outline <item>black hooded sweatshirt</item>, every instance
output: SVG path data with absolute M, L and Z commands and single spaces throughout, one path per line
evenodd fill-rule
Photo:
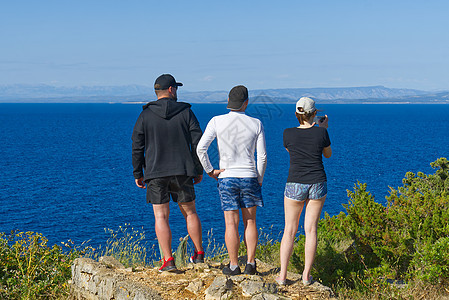
M 196 153 L 196 147 L 202 135 L 202 132 L 197 119 L 190 108 L 190 104 L 166 98 L 162 98 L 155 101 L 150 102 L 144 106 L 142 111 L 135 124 L 132 136 L 132 154 L 133 174 L 136 179 L 143 177 L 145 181 L 155 178 L 178 175 L 184 175 L 196 177 L 204 172 Z

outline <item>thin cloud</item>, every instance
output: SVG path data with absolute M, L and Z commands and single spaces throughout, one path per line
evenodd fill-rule
M 215 77 L 211 75 L 209 75 L 204 77 L 200 80 L 203 81 L 209 82 L 212 81 Z

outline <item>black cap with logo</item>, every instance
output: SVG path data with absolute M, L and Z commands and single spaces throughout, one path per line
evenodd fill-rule
M 154 89 L 157 90 L 165 90 L 169 88 L 170 86 L 174 87 L 183 86 L 183 84 L 179 82 L 176 82 L 175 78 L 172 75 L 168 74 L 163 74 L 157 78 L 154 84 Z

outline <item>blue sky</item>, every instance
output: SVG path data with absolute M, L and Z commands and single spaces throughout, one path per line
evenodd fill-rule
M 358 1 L 225 1 L 103 1 L 99 0 L 85 1 L 26 1 L 1 1 L 0 8 L 0 84 L 48 84 L 58 86 L 152 84 L 157 76 L 163 73 L 171 73 L 190 91 L 213 90 L 228 90 L 236 84 L 244 84 L 250 89 L 318 87 L 343 87 L 379 85 L 395 88 L 410 88 L 426 90 L 449 90 L 449 1 L 396 1 L 392 0 Z

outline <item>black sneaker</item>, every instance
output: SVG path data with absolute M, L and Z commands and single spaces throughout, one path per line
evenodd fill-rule
M 256 272 L 256 265 L 248 264 L 247 262 L 245 269 L 243 273 L 248 275 L 252 275 L 256 274 L 257 270 Z
M 192 257 L 190 257 L 189 261 L 192 263 L 204 263 L 204 253 L 205 255 L 204 251 L 198 251 L 197 253 L 196 251 Z
M 166 261 L 164 257 L 163 259 L 164 263 L 163 264 L 159 270 L 159 272 L 167 271 L 172 272 L 172 271 L 176 271 L 177 269 L 175 265 L 174 259 L 175 258 L 171 257 L 167 260 Z
M 222 271 L 222 272 L 224 275 L 228 275 L 232 276 L 241 274 L 241 270 L 239 266 L 238 265 L 236 269 L 232 271 L 229 265 L 228 266 L 224 267 Z

